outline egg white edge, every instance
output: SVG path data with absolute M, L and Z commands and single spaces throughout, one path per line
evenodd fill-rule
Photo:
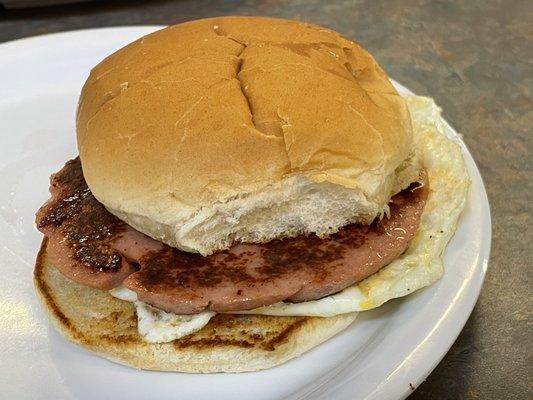
M 279 316 L 305 316 L 330 317 L 341 314 L 368 310 L 379 306 L 391 299 L 404 296 L 429 285 L 441 278 L 444 272 L 442 256 L 447 244 L 455 232 L 459 218 L 465 206 L 470 181 L 460 146 L 455 140 L 447 137 L 444 132 L 444 125 L 440 115 L 441 110 L 431 98 L 406 94 L 405 98 L 412 118 L 415 151 L 420 154 L 429 177 L 430 191 L 421 219 L 420 225 L 408 248 L 402 255 L 375 274 L 356 284 L 336 294 L 317 300 L 298 303 L 281 302 L 247 311 L 231 312 L 235 314 L 253 314 Z M 137 300 L 137 294 L 123 286 L 111 290 L 110 294 L 122 300 L 133 302 L 137 311 L 139 335 L 147 342 L 169 342 L 197 331 L 204 327 L 216 313 L 208 311 L 192 315 L 180 315 L 169 313 Z

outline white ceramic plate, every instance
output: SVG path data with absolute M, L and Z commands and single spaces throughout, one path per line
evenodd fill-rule
M 0 392 L 4 399 L 197 399 L 355 399 L 396 399 L 405 397 L 424 380 L 445 354 L 463 327 L 477 299 L 486 271 L 490 248 L 491 228 L 489 206 L 481 178 L 469 151 L 463 147 L 472 183 L 467 206 L 458 230 L 445 254 L 446 273 L 438 283 L 403 299 L 392 301 L 376 310 L 362 313 L 348 329 L 299 358 L 278 367 L 261 372 L 238 374 L 195 375 L 138 371 L 106 361 L 63 339 L 51 326 L 37 299 L 32 282 L 32 269 L 42 235 L 34 228 L 34 213 L 48 196 L 48 176 L 60 168 L 66 160 L 76 155 L 74 117 L 79 91 L 91 67 L 107 55 L 131 41 L 158 28 L 156 27 L 124 27 L 68 32 L 15 41 L 0 45 L 0 264 L 2 275 L 0 282 Z M 448 126 L 448 135 L 455 136 L 455 132 Z

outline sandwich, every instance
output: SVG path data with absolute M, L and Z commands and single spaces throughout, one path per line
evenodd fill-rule
M 37 211 L 36 226 L 45 236 L 35 265 L 34 282 L 54 326 L 69 340 L 111 360 L 140 369 L 205 373 L 253 371 L 272 367 L 304 353 L 350 326 L 359 312 L 371 309 L 436 282 L 444 273 L 442 255 L 465 205 L 469 181 L 459 145 L 445 136 L 439 109 L 431 99 L 398 93 L 383 70 L 363 47 L 331 30 L 302 22 L 259 17 L 219 17 L 188 22 L 162 29 L 123 47 L 93 68 L 81 91 L 76 118 L 78 155 L 53 174 L 50 181 L 51 198 Z

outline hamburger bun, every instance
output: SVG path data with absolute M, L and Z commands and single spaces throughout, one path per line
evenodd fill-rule
M 82 90 L 77 117 L 77 139 L 85 177 L 92 192 L 110 211 L 135 228 L 155 239 L 187 251 L 207 254 L 230 247 L 234 242 L 266 242 L 275 238 L 313 233 L 327 235 L 352 222 L 369 223 L 384 212 L 390 196 L 416 179 L 419 170 L 412 156 L 412 134 L 410 117 L 405 103 L 371 55 L 359 45 L 328 29 L 295 21 L 257 17 L 222 17 L 187 22 L 158 31 L 133 42 L 105 59 L 93 69 Z
M 197 373 L 254 371 L 273 367 L 299 355 L 325 341 L 347 327 L 355 319 L 357 312 L 328 318 L 310 317 L 289 317 L 233 315 L 221 314 L 214 317 L 202 330 L 169 343 L 150 343 L 143 341 L 137 330 L 137 319 L 133 304 L 113 297 L 106 291 L 102 291 L 79 284 L 63 276 L 47 259 L 46 240 L 44 240 L 35 265 L 34 279 L 38 294 L 56 329 L 67 339 L 103 357 L 119 363 L 140 369 Z

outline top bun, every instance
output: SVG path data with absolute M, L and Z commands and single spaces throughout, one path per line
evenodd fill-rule
M 328 29 L 295 21 L 257 17 L 221 17 L 193 21 L 169 27 L 146 36 L 124 47 L 105 59 L 93 69 L 82 90 L 77 117 L 77 140 L 85 178 L 95 197 L 113 213 L 137 229 L 172 246 L 206 255 L 237 242 L 263 242 L 282 237 L 311 233 L 326 235 L 351 222 L 368 223 L 383 212 L 392 194 L 416 178 L 417 168 L 405 167 L 412 150 L 411 123 L 406 105 L 371 55 L 359 45 Z

